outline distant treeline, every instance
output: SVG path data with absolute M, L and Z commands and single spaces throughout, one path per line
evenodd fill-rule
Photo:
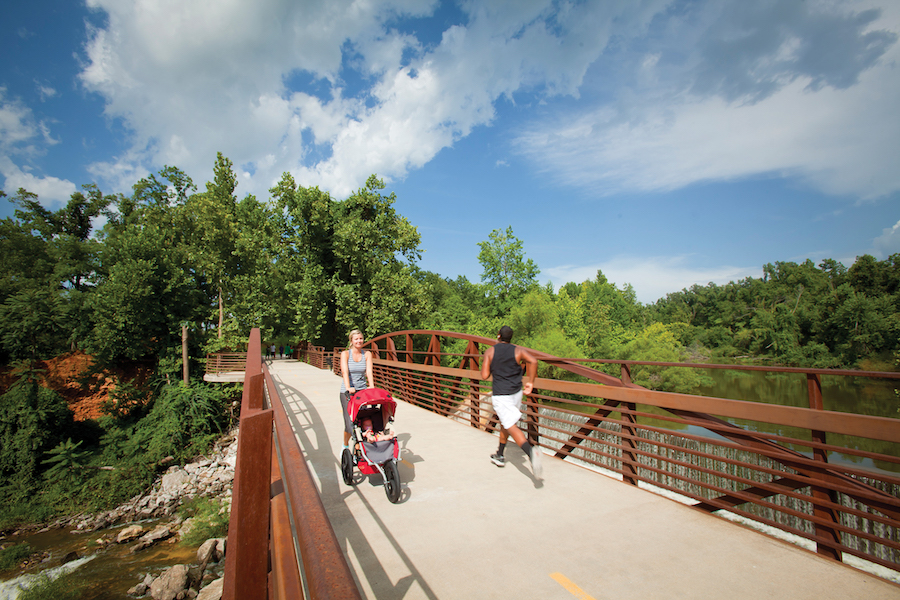
M 510 322 L 520 343 L 563 356 L 668 360 L 748 358 L 789 365 L 853 368 L 866 361 L 885 369 L 894 365 L 900 334 L 900 254 L 881 262 L 866 254 L 848 268 L 836 261 L 767 264 L 762 279 L 749 278 L 722 286 L 711 284 L 675 292 L 649 306 L 638 303 L 630 286 L 619 289 L 598 272 L 592 281 L 567 283 L 558 290 L 538 284 L 539 271 L 511 230 L 496 230 L 477 248 L 484 271 L 480 282 L 449 278 L 417 268 L 422 249 L 416 227 L 394 210 L 395 195 L 383 196 L 384 184 L 374 176 L 347 200 L 337 201 L 318 188 L 302 188 L 286 173 L 263 202 L 250 195 L 238 201 L 233 163 L 219 154 L 203 192 L 178 168 L 168 167 L 134 184 L 132 195 L 107 195 L 89 184 L 58 211 L 45 210 L 34 194 L 22 189 L 8 199 L 16 205 L 15 216 L 0 222 L 0 359 L 4 363 L 45 358 L 79 347 L 102 361 L 137 360 L 153 362 L 160 376 L 180 377 L 181 326 L 189 327 L 192 357 L 211 351 L 242 348 L 251 327 L 260 327 L 264 343 L 307 340 L 328 348 L 345 344 L 347 331 L 359 327 L 368 337 L 398 329 L 432 328 L 493 336 L 501 323 Z

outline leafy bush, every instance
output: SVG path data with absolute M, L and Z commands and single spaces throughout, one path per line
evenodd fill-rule
M 0 479 L 17 479 L 25 483 L 36 481 L 39 469 L 39 463 L 44 453 L 58 444 L 67 428 L 71 427 L 73 416 L 65 401 L 59 394 L 40 385 L 35 378 L 29 376 L 21 379 L 11 387 L 7 393 L 0 397 Z
M 230 399 L 229 389 L 210 384 L 196 383 L 189 387 L 179 383 L 164 386 L 148 415 L 134 427 L 133 435 L 128 442 L 131 456 L 142 455 L 143 462 L 152 463 L 157 462 L 168 456 L 173 456 L 177 461 L 188 459 L 206 450 L 211 442 L 221 433 L 227 424 L 228 416 L 227 406 Z
M 178 511 L 183 518 L 193 518 L 193 525 L 189 532 L 182 537 L 182 543 L 191 546 L 198 546 L 209 539 L 227 536 L 230 515 L 228 510 L 223 510 L 223 506 L 219 501 L 204 497 L 197 497 L 183 504 Z
M 10 570 L 16 567 L 20 561 L 29 556 L 32 552 L 31 546 L 26 543 L 22 543 L 0 550 L 0 571 Z
M 80 480 L 85 458 L 89 453 L 85 451 L 78 450 L 83 441 L 74 442 L 69 437 L 66 442 L 62 442 L 53 449 L 44 454 L 51 456 L 41 463 L 51 465 L 44 474 L 47 478 L 54 481 L 63 480 L 71 481 L 73 474 L 77 474 L 77 479 Z

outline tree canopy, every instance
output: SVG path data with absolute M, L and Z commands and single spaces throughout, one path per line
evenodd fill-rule
M 417 265 L 423 250 L 417 228 L 395 210 L 396 195 L 384 195 L 385 183 L 373 174 L 360 189 L 344 200 L 333 199 L 327 191 L 300 186 L 288 172 L 271 188 L 269 200 L 238 196 L 233 163 L 219 152 L 202 192 L 179 168 L 169 166 L 136 182 L 130 195 L 105 195 L 94 185 L 83 186 L 59 211 L 45 209 L 34 194 L 22 188 L 7 200 L 16 205 L 15 217 L 0 221 L 0 360 L 33 360 L 79 348 L 105 360 L 151 360 L 162 366 L 180 351 L 181 326 L 191 329 L 192 354 L 242 347 L 250 327 L 260 327 L 264 341 L 307 341 L 330 348 L 345 345 L 348 330 L 359 328 L 369 337 L 397 329 L 430 328 L 493 335 L 502 322 L 513 324 L 520 342 L 550 352 L 588 358 L 640 357 L 673 360 L 679 357 L 766 360 L 789 365 L 854 367 L 868 360 L 890 365 L 900 337 L 900 255 L 880 261 L 865 254 L 848 267 L 833 260 L 764 264 L 762 277 L 684 289 L 648 306 L 638 303 L 630 286 L 616 287 L 599 270 L 592 280 L 566 283 L 557 291 L 538 282 L 539 269 L 509 226 L 495 229 L 474 250 L 483 269 L 480 282 L 423 271 Z M 98 232 L 93 226 L 102 218 L 106 222 Z

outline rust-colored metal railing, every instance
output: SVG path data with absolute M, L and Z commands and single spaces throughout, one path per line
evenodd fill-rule
M 296 359 L 321 369 L 333 369 L 332 360 L 334 352 L 326 352 L 324 346 L 316 346 L 306 342 L 300 342 L 295 346 L 294 357 Z
M 736 515 L 813 542 L 819 554 L 839 560 L 849 554 L 893 570 L 900 568 L 900 419 L 823 410 L 822 375 L 900 378 L 898 373 L 776 368 L 628 361 L 593 361 L 619 364 L 620 377 L 614 377 L 580 362 L 532 351 L 541 362 L 556 368 L 559 378 L 538 378 L 533 395 L 528 399 L 524 426 L 531 441 L 551 451 L 557 457 L 619 474 L 626 483 L 674 493 L 699 510 Z M 418 330 L 396 332 L 371 339 L 366 346 L 375 352 L 375 384 L 391 391 L 394 397 L 492 432 L 498 427 L 489 401 L 490 384 L 480 380 L 481 351 L 496 340 L 451 332 Z M 721 368 L 799 373 L 806 376 L 809 407 L 797 407 L 647 390 L 630 382 L 634 365 L 691 368 Z M 885 468 L 865 468 L 863 464 L 878 464 Z M 441 352 L 442 343 L 454 351 Z
M 225 575 L 222 598 L 226 600 L 254 599 L 291 600 L 306 598 L 318 600 L 359 599 L 360 595 L 325 510 L 267 366 L 261 361 L 259 329 L 252 329 L 248 344 L 238 443 L 226 556 Z
M 208 354 L 206 358 L 206 373 L 210 375 L 215 375 L 230 372 L 239 372 L 244 370 L 247 357 L 247 352 L 233 352 L 231 353 L 222 353 Z

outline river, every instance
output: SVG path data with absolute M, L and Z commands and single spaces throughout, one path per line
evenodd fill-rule
M 806 375 L 801 373 L 768 373 L 757 371 L 733 371 L 717 369 L 709 369 L 707 374 L 714 383 L 696 390 L 696 394 L 736 400 L 771 403 L 788 406 L 809 407 Z M 824 410 L 900 419 L 900 379 L 887 379 L 823 375 L 821 379 Z M 830 434 L 827 441 L 835 445 L 900 457 L 900 443 Z M 828 461 L 851 463 L 871 470 L 895 472 L 900 472 L 900 464 L 872 460 L 831 453 Z M 808 431 L 784 426 L 753 423 L 752 428 L 763 431 L 801 439 L 808 439 Z M 748 423 L 737 420 L 730 420 L 735 424 L 747 427 Z
M 51 556 L 46 562 L 31 567 L 24 574 L 17 570 L 0 574 L 0 596 L 0 600 L 12 600 L 18 596 L 19 583 L 33 578 L 37 572 L 59 567 L 60 559 L 71 552 L 76 552 L 80 559 L 64 565 L 63 569 L 75 567 L 79 579 L 87 585 L 81 600 L 121 600 L 128 597 L 127 590 L 141 582 L 147 571 L 157 575 L 164 569 L 176 564 L 195 564 L 197 548 L 167 540 L 133 554 L 129 551 L 136 541 L 126 544 L 111 544 L 104 547 L 96 543 L 98 539 L 116 535 L 121 527 L 92 533 L 72 533 L 64 529 L 56 529 L 17 538 L 12 536 L 3 540 L 4 544 L 27 542 L 37 552 L 48 552 Z M 152 529 L 156 522 L 149 521 L 139 523 L 147 530 Z

